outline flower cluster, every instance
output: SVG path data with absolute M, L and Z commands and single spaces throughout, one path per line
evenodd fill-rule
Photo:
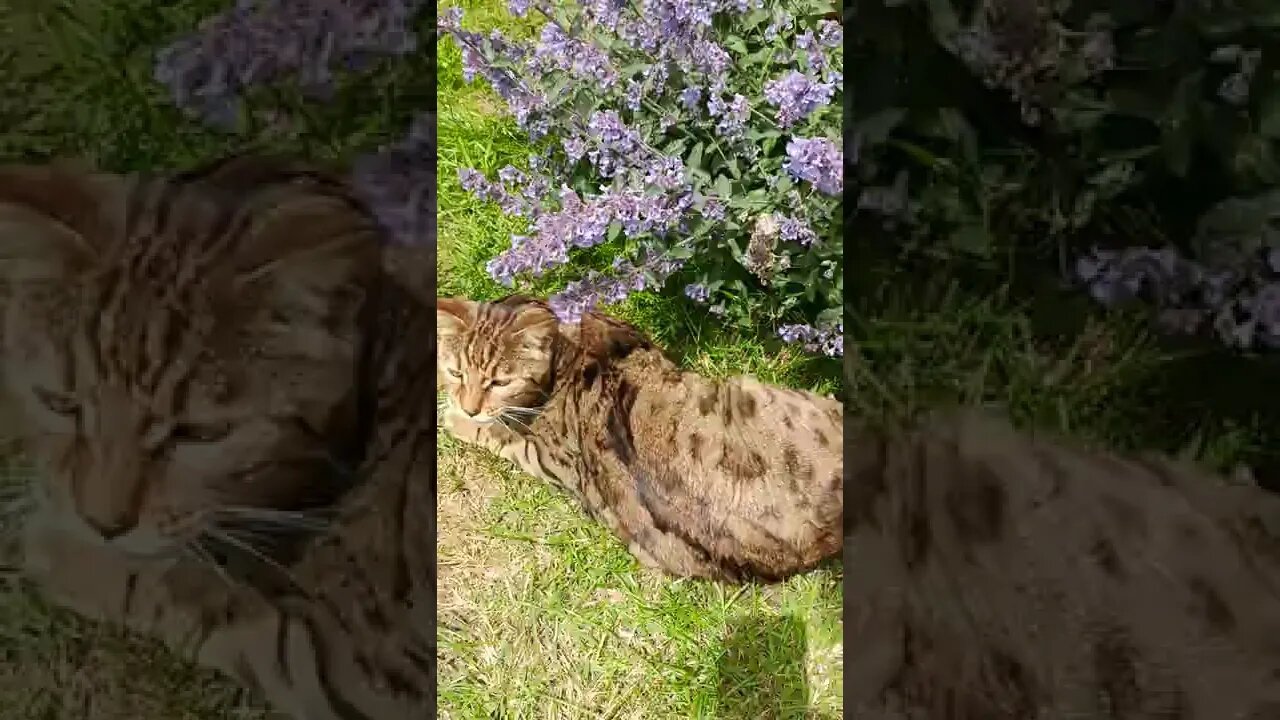
M 569 283 L 565 290 L 551 298 L 549 303 L 553 311 L 564 322 L 577 322 L 583 315 L 602 303 L 606 304 L 620 301 L 632 293 L 660 286 L 683 265 L 682 261 L 652 252 L 644 257 L 638 265 L 620 257 L 615 259 L 608 274 L 589 270 L 584 278 Z
M 1110 30 L 1101 20 L 1101 16 L 1082 32 L 1074 32 L 1065 27 L 1055 9 L 1049 3 L 1033 2 L 1021 3 L 1018 11 L 1010 11 L 1004 0 L 982 0 L 974 24 L 950 38 L 950 49 L 990 87 L 1005 89 L 1021 107 L 1023 121 L 1030 125 L 1040 124 L 1046 98 L 1055 97 L 1061 83 L 1070 79 L 1094 76 L 1113 68 L 1116 53 Z
M 271 83 L 294 73 L 298 84 L 306 93 L 323 96 L 333 89 L 333 68 L 360 69 L 378 56 L 410 54 L 418 45 L 410 23 L 424 3 L 420 0 L 238 0 L 232 8 L 203 22 L 194 34 L 180 39 L 156 53 L 154 78 L 168 88 L 176 104 L 218 126 L 231 127 L 237 121 L 242 93 L 249 87 Z
M 683 275 L 678 292 L 724 317 L 747 325 L 767 317 L 780 324 L 833 315 L 843 306 L 841 284 L 833 279 L 844 250 L 839 242 L 844 159 L 839 143 L 842 29 L 830 20 L 800 21 L 810 14 L 801 0 L 784 0 L 767 5 L 761 0 L 593 0 L 577 5 L 514 0 L 510 10 L 546 19 L 533 42 L 521 42 L 490 32 L 464 28 L 461 9 L 442 8 L 438 27 L 461 51 L 465 80 L 485 80 L 537 147 L 526 168 L 506 167 L 491 179 L 472 169 L 459 173 L 463 188 L 528 221 L 528 228 L 512 236 L 510 246 L 486 264 L 491 277 L 505 285 L 541 277 L 556 268 L 577 266 L 585 248 L 598 248 L 590 256 L 614 255 L 609 267 L 580 267 L 550 303 L 564 320 L 572 320 L 599 303 L 613 303 L 639 291 L 665 291 L 668 276 Z M 779 337 L 825 354 L 841 347 L 828 336 L 837 331 L 825 325 L 818 340 L 788 332 Z
M 787 129 L 819 108 L 829 104 L 835 89 L 834 84 L 820 82 L 799 71 L 793 71 L 765 85 L 764 94 L 769 103 L 778 108 L 777 119 L 779 127 Z
M 825 138 L 795 138 L 789 142 L 786 149 L 787 159 L 784 167 L 788 173 L 797 179 L 811 182 L 819 191 L 828 195 L 839 196 L 843 191 L 843 168 L 844 164 L 842 148 L 832 141 Z
M 436 235 L 436 158 L 435 120 L 432 114 L 424 114 L 416 119 L 407 138 L 399 144 L 357 158 L 353 164 L 350 177 L 356 192 L 381 223 L 391 241 L 406 244 L 434 243 Z
M 831 357 L 843 357 L 843 322 L 838 322 L 832 328 L 820 329 L 804 324 L 791 324 L 780 327 L 777 334 L 786 342 L 799 344 L 810 352 L 819 352 Z
M 1132 247 L 1121 250 L 1095 250 L 1077 260 L 1075 271 L 1095 300 L 1109 307 L 1140 299 L 1153 303 L 1157 307 L 1160 324 L 1168 330 L 1188 334 L 1211 328 L 1227 345 L 1246 349 L 1259 346 L 1274 349 L 1280 348 L 1280 244 L 1263 248 L 1253 260 L 1233 267 L 1213 267 L 1188 259 L 1173 248 Z

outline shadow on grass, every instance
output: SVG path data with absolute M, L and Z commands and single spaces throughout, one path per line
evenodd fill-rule
M 805 662 L 807 646 L 805 626 L 801 620 L 792 615 L 774 616 L 752 615 L 737 619 L 729 630 L 718 666 L 719 720 L 799 720 L 816 717 L 808 707 L 809 692 Z

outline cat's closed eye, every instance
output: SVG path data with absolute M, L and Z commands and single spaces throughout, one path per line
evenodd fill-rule
M 457 378 L 461 378 L 462 374 L 459 370 L 452 368 L 448 368 L 447 373 L 452 377 Z
M 224 438 L 229 435 L 232 429 L 231 424 L 226 422 L 215 422 L 211 423 L 180 423 L 175 425 L 171 432 L 171 438 L 178 442 L 215 442 Z
M 79 412 L 80 406 L 79 401 L 69 394 L 52 391 L 42 388 L 34 388 L 34 393 L 39 401 L 55 414 L 65 416 L 74 416 Z

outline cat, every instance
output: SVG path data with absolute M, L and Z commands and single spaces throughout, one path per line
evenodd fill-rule
M 25 449 L 43 471 L 31 490 L 37 507 L 24 521 L 22 548 L 25 574 L 55 603 L 94 619 L 129 626 L 257 691 L 271 706 L 301 720 L 392 720 L 428 717 L 434 705 L 434 432 L 434 393 L 429 384 L 434 354 L 430 304 L 384 271 L 380 228 L 337 175 L 293 161 L 241 154 L 187 172 L 119 176 L 77 162 L 0 166 L 0 279 L 7 293 L 3 323 L 3 387 L 23 429 Z
M 1280 499 L 1256 486 L 1233 486 L 1189 465 L 1152 457 L 1125 457 L 1040 433 L 1018 431 L 1006 418 L 988 409 L 940 411 L 914 425 L 849 424 L 845 561 L 846 713 L 869 720 L 1022 720 L 1083 718 L 1129 720 L 1264 720 L 1280 718 L 1280 536 L 1267 525 L 1280 519 Z
M 746 377 L 714 381 L 680 369 L 634 327 L 594 311 L 577 323 L 560 323 L 545 302 L 518 295 L 489 303 L 437 298 L 437 382 L 448 398 L 443 424 L 454 437 L 486 448 L 573 496 L 589 514 L 613 531 L 643 565 L 675 575 L 735 582 L 750 580 L 776 581 L 809 569 L 841 552 L 843 496 L 842 403 L 810 392 L 776 388 Z

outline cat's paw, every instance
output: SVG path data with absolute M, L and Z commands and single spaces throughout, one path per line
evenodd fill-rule
M 118 603 L 126 593 L 132 571 L 128 559 L 115 550 L 78 539 L 52 528 L 37 526 L 28 528 L 24 534 L 23 549 L 23 574 L 35 584 L 45 597 L 54 604 L 95 620 L 118 620 Z
M 475 444 L 481 444 L 481 434 L 484 428 L 481 424 L 476 422 L 462 413 L 451 409 L 445 413 L 443 426 L 447 433 L 453 437 L 464 442 Z

